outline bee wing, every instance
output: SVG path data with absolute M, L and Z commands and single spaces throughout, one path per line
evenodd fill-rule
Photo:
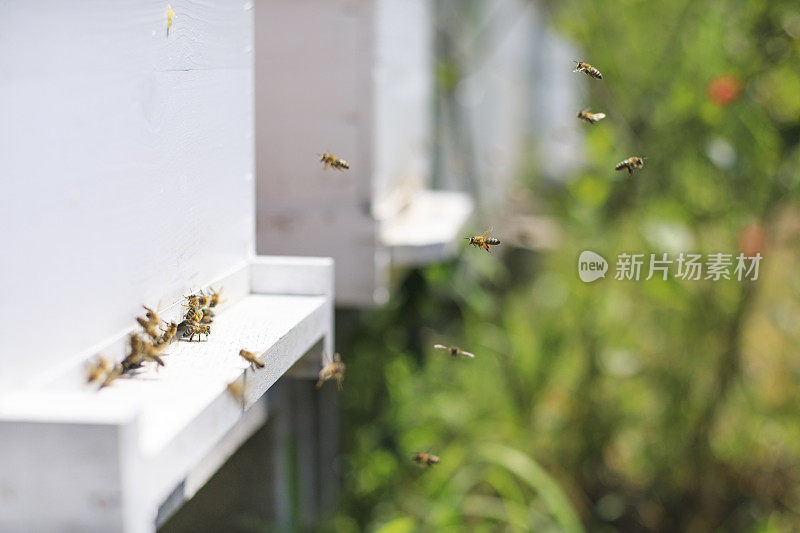
M 597 120 L 600 120 L 606 117 L 606 114 L 604 113 L 596 113 L 595 116 Z
M 439 344 L 435 344 L 434 347 L 435 349 L 444 350 L 448 350 L 450 349 L 446 346 Z
M 337 362 L 341 362 L 341 357 L 339 353 L 335 353 L 333 357 L 333 361 L 339 363 Z
M 461 350 L 461 355 L 465 356 L 466 357 L 473 358 L 476 356 L 472 353 Z
M 322 363 L 323 361 L 323 366 L 327 366 L 333 362 L 331 357 L 327 352 L 323 352 Z

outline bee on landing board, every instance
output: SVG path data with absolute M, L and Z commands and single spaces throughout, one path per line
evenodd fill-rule
M 591 65 L 585 62 L 581 61 L 573 60 L 577 64 L 573 72 L 583 72 L 587 75 L 596 79 L 603 79 L 602 75 L 598 69 Z
M 99 390 L 109 385 L 120 376 L 122 375 L 125 370 L 122 364 L 116 363 L 113 367 L 108 373 L 103 381 L 100 385 Z
M 412 455 L 412 460 L 424 466 L 429 467 L 440 462 L 439 457 L 428 453 L 422 452 L 417 452 Z
M 345 364 L 341 361 L 341 357 L 339 353 L 335 353 L 332 359 L 326 354 L 323 355 L 324 366 L 319 373 L 319 379 L 316 385 L 317 389 L 321 388 L 324 383 L 332 379 L 336 381 L 338 390 L 341 391 L 346 369 Z
M 500 239 L 487 236 L 492 233 L 492 228 L 490 228 L 480 235 L 471 236 L 465 238 L 469 241 L 468 244 L 481 248 L 491 253 L 489 246 L 495 246 L 501 243 Z
M 204 310 L 197 308 L 189 308 L 186 313 L 184 317 L 184 322 L 189 323 L 197 323 L 201 322 L 204 316 Z
M 226 300 L 220 300 L 220 296 L 224 287 L 221 287 L 217 292 L 212 286 L 210 289 L 210 295 L 208 303 L 208 307 L 211 308 L 215 307 L 219 304 L 223 303 Z
M 177 332 L 178 326 L 175 322 L 171 322 L 167 324 L 167 325 L 159 339 L 156 342 L 156 344 L 167 344 L 172 341 Z
M 206 335 L 206 341 L 211 329 L 209 325 L 202 325 L 195 322 L 190 322 L 185 328 L 183 335 L 184 338 L 189 337 L 189 342 L 191 342 L 196 335 L 198 338 L 199 343 L 202 339 L 201 335 L 204 334 Z M 185 320 L 182 325 L 186 323 Z
M 351 168 L 348 162 L 338 157 L 327 151 L 320 154 L 320 160 L 324 165 L 324 170 L 330 167 L 339 170 L 345 170 Z
M 165 366 L 163 359 L 160 357 L 163 353 L 167 346 L 163 344 L 157 345 L 155 344 L 145 343 L 142 353 L 142 360 L 150 362 L 154 362 L 158 364 L 158 366 Z
M 87 366 L 86 373 L 86 381 L 88 385 L 96 382 L 102 382 L 113 368 L 113 366 L 110 360 L 103 356 L 98 356 L 95 360 Z
M 254 371 L 261 368 L 265 367 L 265 363 L 254 353 L 247 350 L 241 349 L 239 354 L 243 359 L 249 363 L 252 370 Z
M 435 349 L 448 351 L 451 357 L 455 358 L 459 356 L 459 355 L 464 357 L 475 358 L 474 354 L 462 350 L 456 346 L 450 346 L 450 347 L 439 344 L 434 345 Z
M 602 113 L 592 113 L 587 110 L 581 110 L 576 117 L 587 122 L 591 124 L 594 124 L 606 117 L 606 114 Z
M 644 157 L 634 156 L 618 163 L 615 167 L 615 170 L 618 171 L 625 169 L 627 170 L 629 174 L 632 174 L 634 169 L 639 169 L 643 168 L 644 164 Z
M 123 371 L 129 371 L 141 367 L 144 360 L 143 356 L 144 346 L 144 342 L 137 334 L 133 333 L 129 335 L 129 341 L 130 351 L 126 357 L 122 361 L 121 365 Z
M 137 317 L 137 321 L 141 326 L 146 334 L 154 341 L 157 341 L 161 336 L 156 324 L 154 324 L 147 320 L 141 317 Z
M 208 297 L 201 293 L 199 294 L 193 294 L 184 298 L 187 300 L 187 307 L 190 309 L 199 309 L 208 305 L 209 301 Z
M 142 306 L 146 311 L 146 317 L 149 322 L 155 326 L 157 326 L 160 324 L 161 320 L 159 316 L 156 311 L 154 311 L 146 306 Z

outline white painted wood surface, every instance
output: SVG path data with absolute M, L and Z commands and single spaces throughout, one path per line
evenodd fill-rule
M 473 202 L 466 193 L 443 191 L 420 191 L 412 199 L 408 206 L 391 218 L 383 222 L 381 229 L 381 239 L 390 252 L 392 266 L 417 266 L 445 260 L 457 253 L 459 246 L 465 246 L 465 227 L 474 208 Z
M 262 259 L 219 282 L 234 288 L 228 295 L 233 301 L 222 308 L 214 322 L 208 342 L 173 342 L 164 358 L 167 365 L 158 369 L 149 367 L 135 377 L 120 379 L 101 391 L 83 385 L 81 373 L 69 372 L 0 397 L 0 492 L 0 530 L 33 531 L 76 529 L 83 531 L 153 531 L 159 507 L 178 489 L 189 498 L 267 414 L 247 414 L 226 390 L 227 383 L 242 379 L 246 387 L 245 408 L 264 409 L 259 399 L 274 382 L 315 346 L 332 346 L 333 266 L 331 259 L 286 258 L 282 261 Z M 267 367 L 253 372 L 237 353 L 243 348 L 259 353 Z M 303 292 L 287 274 L 293 270 L 303 272 L 308 282 Z M 237 280 L 248 280 L 247 294 L 236 294 Z M 282 294 L 285 285 L 281 280 L 289 280 L 292 294 Z M 49 513 L 36 512 L 45 507 Z
M 337 296 L 342 302 L 370 304 L 379 276 L 376 266 L 377 226 L 371 215 L 373 159 L 372 133 L 373 0 L 255 0 L 256 47 L 256 122 L 258 185 L 258 212 L 257 249 L 262 256 L 279 254 L 331 256 L 337 261 Z M 323 170 L 318 154 L 328 150 L 347 160 L 352 167 L 347 171 Z
M 310 258 L 255 259 L 253 41 L 253 3 L 246 0 L 170 1 L 175 16 L 167 34 L 167 2 L 121 0 L 114 2 L 44 0 L 35 4 L 16 0 L 0 2 L 0 248 L 0 368 L 0 531 L 152 531 L 182 499 L 190 496 L 267 416 L 262 394 L 305 354 L 318 360 L 321 349 L 332 349 L 333 261 Z M 173 342 L 162 369 L 147 368 L 135 377 L 120 379 L 102 391 L 84 385 L 84 364 L 98 352 L 118 361 L 144 303 L 169 321 L 180 318 L 182 295 L 210 286 L 224 286 L 223 299 L 208 342 Z M 243 347 L 263 355 L 267 367 L 253 374 L 237 353 Z M 235 378 L 247 383 L 246 411 L 225 390 Z
M 452 213 L 449 204 L 432 219 L 409 224 L 408 207 L 416 215 L 433 211 L 416 209 L 410 202 L 430 185 L 431 153 L 431 99 L 433 87 L 433 0 L 255 0 L 256 63 L 256 148 L 258 184 L 257 247 L 259 254 L 321 255 L 335 258 L 337 303 L 344 306 L 376 305 L 386 301 L 389 260 L 394 256 L 411 266 L 417 257 L 426 263 L 451 248 L 439 245 L 435 254 L 428 248 L 412 251 L 417 234 L 398 235 L 403 228 L 439 227 L 442 213 Z M 351 167 L 348 171 L 323 170 L 318 154 L 326 149 L 347 160 Z M 394 240 L 401 238 L 405 252 L 383 240 L 385 226 Z M 469 213 L 458 213 L 444 227 L 458 226 Z
M 94 345 L 128 327 L 142 303 L 167 305 L 249 259 L 254 250 L 254 190 L 252 6 L 243 0 L 212 2 L 172 1 L 175 17 L 168 38 L 166 32 L 166 2 L 146 1 L 99 2 L 47 0 L 33 4 L 19 0 L 0 3 L 0 225 L 0 277 L 3 281 L 0 298 L 0 387 L 4 391 L 73 355 L 91 350 Z
M 374 90 L 374 125 L 375 166 L 373 180 L 373 196 L 376 200 L 375 214 L 380 218 L 394 214 L 387 202 L 400 193 L 406 202 L 418 191 L 430 186 L 430 175 L 432 168 L 432 131 L 434 75 L 434 21 L 432 0 L 375 0 L 375 65 L 373 70 Z

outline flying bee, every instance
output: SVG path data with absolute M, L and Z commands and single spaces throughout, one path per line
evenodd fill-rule
M 113 366 L 110 360 L 103 356 L 98 356 L 94 362 L 90 363 L 86 370 L 86 377 L 87 385 L 96 382 L 101 382 L 113 368 Z
M 487 236 L 492 232 L 492 228 L 490 228 L 480 235 L 470 236 L 465 239 L 469 241 L 468 244 L 481 248 L 491 253 L 489 246 L 495 246 L 500 244 L 500 239 L 492 237 Z
M 225 287 L 221 287 L 219 291 L 216 291 L 212 286 L 210 289 L 210 296 L 208 304 L 208 307 L 211 308 L 215 307 L 219 304 L 224 302 L 226 300 L 221 300 L 220 297 L 222 291 Z
M 161 336 L 157 341 L 157 344 L 167 344 L 172 341 L 178 330 L 178 325 L 174 322 L 168 323 Z
M 255 371 L 258 368 L 263 368 L 266 364 L 254 353 L 243 349 L 238 353 L 244 360 L 250 363 L 251 369 Z
M 246 388 L 245 384 L 241 381 L 237 379 L 227 385 L 227 390 L 232 397 L 244 408 L 245 404 L 246 395 Z
M 320 160 L 324 165 L 324 169 L 331 167 L 338 170 L 345 170 L 351 168 L 348 162 L 344 160 L 339 158 L 331 153 L 326 151 L 320 155 Z
M 598 69 L 591 65 L 582 61 L 575 61 L 576 65 L 574 72 L 583 72 L 587 75 L 596 79 L 603 79 L 602 75 Z
M 324 354 L 323 359 L 326 365 L 319 371 L 319 379 L 316 385 L 317 390 L 327 381 L 333 379 L 336 381 L 338 390 L 341 391 L 345 375 L 345 364 L 341 361 L 341 357 L 339 353 L 335 353 L 332 359 L 326 354 Z
M 606 114 L 602 113 L 592 113 L 587 110 L 581 110 L 576 117 L 587 122 L 591 124 L 594 124 L 606 117 Z
M 618 163 L 615 167 L 615 170 L 618 171 L 625 169 L 627 170 L 629 174 L 632 174 L 634 169 L 639 169 L 643 168 L 644 164 L 644 157 L 634 156 Z
M 422 452 L 417 452 L 412 455 L 412 460 L 424 466 L 429 467 L 434 465 L 440 462 L 439 457 L 428 453 Z
M 464 357 L 475 358 L 474 354 L 462 350 L 456 346 L 450 346 L 450 347 L 439 344 L 434 345 L 435 349 L 448 351 L 451 357 L 455 358 L 459 356 L 459 355 Z

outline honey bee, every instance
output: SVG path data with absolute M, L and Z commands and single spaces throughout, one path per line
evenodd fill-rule
M 343 170 L 350 168 L 349 162 L 339 158 L 331 153 L 327 151 L 318 155 L 320 155 L 320 160 L 324 165 L 324 169 L 331 167 L 338 170 Z
M 594 124 L 606 117 L 606 114 L 602 113 L 592 113 L 587 110 L 581 110 L 576 117 L 587 122 L 591 124 Z
M 241 381 L 237 379 L 227 385 L 227 390 L 232 397 L 244 408 L 245 404 L 245 400 L 246 388 L 245 384 Z
M 197 323 L 203 320 L 204 314 L 204 310 L 197 308 L 192 307 L 187 310 L 187 312 L 184 317 L 185 321 Z
M 108 373 L 103 381 L 100 385 L 99 390 L 109 385 L 120 376 L 122 375 L 125 370 L 122 364 L 117 363 Z
M 199 324 L 200 323 L 195 320 L 191 320 L 186 319 L 179 323 L 177 327 L 177 328 L 179 332 L 184 332 L 188 329 L 193 327 Z
M 160 324 L 161 320 L 159 316 L 156 311 L 154 311 L 146 306 L 142 306 L 146 311 L 146 317 L 150 323 L 156 326 Z
M 145 333 L 154 341 L 156 341 L 160 338 L 161 334 L 156 326 L 147 320 L 141 317 L 137 317 L 137 321 L 142 327 Z
M 86 382 L 89 384 L 102 381 L 113 368 L 111 361 L 105 357 L 101 356 L 98 356 L 93 363 L 88 366 L 86 372 Z
M 238 353 L 244 360 L 250 363 L 251 369 L 255 371 L 258 368 L 263 368 L 266 364 L 254 353 L 243 349 Z
M 185 297 L 187 301 L 187 306 L 191 309 L 198 309 L 204 307 L 208 304 L 208 297 L 202 294 L 194 294 Z
M 175 14 L 173 10 L 170 5 L 168 5 L 167 16 L 167 37 L 169 37 L 170 29 L 172 25 Z
M 160 356 L 163 352 L 166 347 L 165 345 L 157 345 L 148 343 L 144 343 L 144 347 L 141 355 L 143 360 L 150 362 L 154 362 L 158 364 L 158 366 L 165 366 L 163 359 L 162 360 Z
M 335 353 L 332 359 L 325 353 L 323 357 L 325 365 L 319 372 L 319 378 L 315 388 L 319 389 L 327 381 L 333 379 L 336 381 L 338 390 L 341 391 L 346 369 L 345 364 L 341 361 L 341 357 L 339 353 Z
M 121 364 L 123 371 L 127 371 L 141 367 L 144 360 L 143 356 L 144 346 L 144 342 L 137 334 L 133 333 L 129 335 L 129 340 L 130 352 L 123 360 Z
M 618 163 L 615 167 L 615 170 L 618 171 L 625 169 L 627 170 L 629 174 L 632 174 L 634 169 L 639 169 L 643 168 L 644 164 L 644 157 L 634 156 Z
M 216 291 L 212 286 L 210 289 L 210 296 L 208 304 L 208 307 L 211 308 L 215 307 L 219 304 L 224 302 L 226 300 L 221 300 L 220 297 L 222 291 L 225 287 L 221 287 L 219 291 Z
M 198 337 L 198 341 L 202 341 L 201 335 L 204 334 L 207 336 L 209 335 L 211 330 L 209 325 L 201 325 L 195 322 L 193 322 L 188 325 L 183 333 L 183 337 L 189 337 L 189 342 L 191 342 L 196 335 Z
M 598 69 L 589 64 L 582 61 L 573 61 L 576 63 L 576 67 L 573 72 L 583 72 L 587 75 L 596 79 L 602 79 L 602 75 Z
M 202 318 L 200 321 L 201 324 L 207 324 L 209 325 L 213 323 L 213 318 L 210 314 L 204 313 Z
M 428 453 L 422 452 L 417 452 L 412 455 L 412 460 L 424 466 L 429 467 L 434 465 L 440 462 L 439 457 Z
M 157 344 L 167 344 L 172 341 L 177 332 L 178 326 L 175 322 L 168 323 L 161 336 L 157 341 Z
M 450 347 L 439 344 L 434 345 L 435 349 L 448 351 L 451 357 L 455 358 L 460 355 L 464 357 L 475 358 L 474 354 L 462 350 L 456 346 L 450 346 Z
M 489 246 L 494 246 L 499 245 L 501 241 L 497 238 L 487 236 L 492 232 L 492 228 L 490 228 L 480 235 L 476 235 L 471 237 L 466 237 L 469 245 L 473 245 L 483 249 L 490 253 L 491 253 Z

